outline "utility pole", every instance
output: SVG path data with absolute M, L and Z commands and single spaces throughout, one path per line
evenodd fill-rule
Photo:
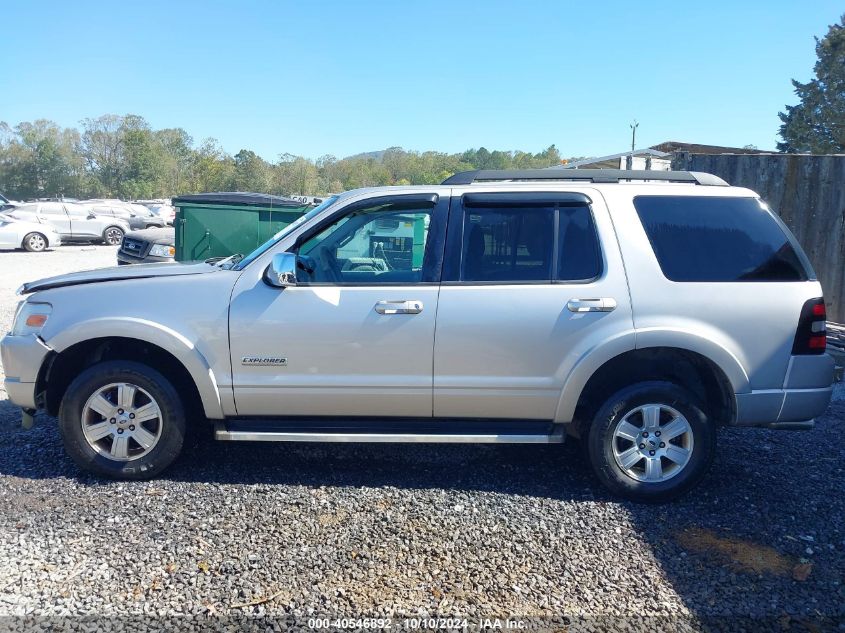
M 631 152 L 633 156 L 635 149 L 636 131 L 639 125 L 636 119 L 630 125 L 632 132 Z

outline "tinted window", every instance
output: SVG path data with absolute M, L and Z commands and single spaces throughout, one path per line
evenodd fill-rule
M 774 281 L 789 281 L 806 280 L 807 273 L 786 235 L 768 211 L 756 199 L 682 196 L 639 196 L 634 199 L 634 204 L 664 274 L 669 280 L 693 282 Z
M 601 274 L 601 260 L 596 231 L 594 226 L 590 209 L 586 206 L 560 207 L 559 212 L 558 280 L 567 281 L 574 281 L 593 280 Z
M 464 217 L 461 279 L 467 281 L 551 281 L 554 228 L 554 208 L 493 208 L 471 207 L 464 210 Z

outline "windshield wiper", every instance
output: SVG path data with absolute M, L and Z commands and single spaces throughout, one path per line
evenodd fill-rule
M 225 258 L 218 258 L 216 257 L 205 260 L 205 263 L 215 265 L 222 268 L 228 266 L 230 268 L 235 265 L 239 262 L 244 258 L 243 254 L 238 253 Z

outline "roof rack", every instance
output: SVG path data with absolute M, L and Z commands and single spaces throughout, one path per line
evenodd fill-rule
M 576 169 L 550 168 L 547 169 L 497 170 L 476 170 L 457 173 L 443 181 L 441 185 L 465 185 L 482 182 L 507 181 L 582 181 L 594 183 L 615 183 L 636 180 L 687 183 L 711 186 L 729 186 L 727 182 L 717 176 L 708 173 L 684 171 L 623 170 L 607 169 Z

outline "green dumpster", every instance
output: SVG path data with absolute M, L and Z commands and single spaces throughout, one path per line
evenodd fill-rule
M 247 254 L 299 217 L 309 208 L 308 204 L 289 198 L 266 194 L 237 192 L 216 192 L 186 195 L 173 199 L 172 204 L 177 208 L 174 222 L 175 232 L 175 260 L 180 261 L 204 260 L 215 257 L 227 257 L 236 253 Z

